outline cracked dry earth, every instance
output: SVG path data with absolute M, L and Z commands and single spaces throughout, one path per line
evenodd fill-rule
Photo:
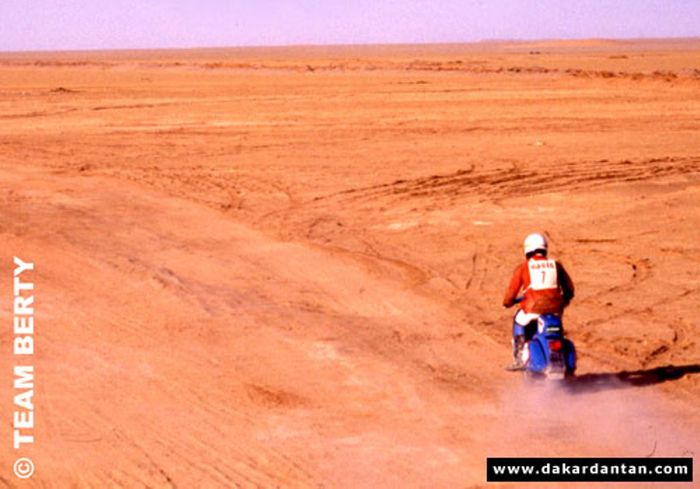
M 486 456 L 697 456 L 700 448 L 699 234 L 700 220 L 700 45 L 697 41 L 599 42 L 570 43 L 19 54 L 0 54 L 0 245 L 3 275 L 0 374 L 5 380 L 0 401 L 0 487 L 517 487 L 484 482 Z M 529 232 L 542 230 L 576 282 L 577 295 L 564 320 L 580 354 L 577 379 L 565 386 L 529 382 L 508 371 L 510 315 L 499 306 L 507 280 L 520 259 L 520 240 Z M 34 478 L 21 483 L 10 472 L 17 454 L 12 448 L 12 256 L 34 261 L 36 320 L 35 444 L 25 451 L 37 464 Z

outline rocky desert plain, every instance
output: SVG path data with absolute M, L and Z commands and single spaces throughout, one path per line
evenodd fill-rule
M 486 483 L 485 457 L 695 456 L 697 484 L 700 439 L 700 39 L 498 42 L 457 45 L 245 48 L 145 51 L 0 53 L 0 208 L 1 310 L 0 483 L 1 487 L 296 488 L 512 488 L 524 484 Z M 547 234 L 552 255 L 566 265 L 576 285 L 576 295 L 563 320 L 580 356 L 576 378 L 569 382 L 531 382 L 509 371 L 511 311 L 500 305 L 511 272 L 522 259 L 521 239 L 534 230 Z M 34 282 L 34 444 L 13 450 L 13 366 L 25 359 L 13 355 L 13 259 L 35 263 L 26 276 Z M 24 482 L 13 475 L 12 464 L 20 452 L 35 461 L 35 475 Z M 548 484 L 544 487 L 665 487 L 661 484 Z

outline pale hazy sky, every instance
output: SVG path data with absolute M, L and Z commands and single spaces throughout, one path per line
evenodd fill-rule
M 31 50 L 94 49 L 305 44 L 464 42 L 492 39 L 688 37 L 700 36 L 700 0 L 346 0 L 229 0 L 0 0 L 0 51 Z

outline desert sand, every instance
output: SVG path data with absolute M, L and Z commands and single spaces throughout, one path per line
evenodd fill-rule
M 373 487 L 478 488 L 519 487 L 485 482 L 486 456 L 697 456 L 700 452 L 700 281 L 700 40 L 620 41 L 586 41 L 417 46 L 314 47 L 0 54 L 0 238 L 2 313 L 0 371 L 5 387 L 0 398 L 0 484 L 4 487 Z M 576 295 L 563 320 L 580 353 L 577 378 L 566 386 L 532 382 L 502 368 L 510 361 L 511 310 L 501 308 L 502 295 L 521 254 L 521 239 L 532 231 L 542 231 L 576 283 Z M 34 262 L 36 341 L 35 444 L 21 452 L 32 457 L 37 471 L 27 482 L 13 477 L 12 398 L 12 256 Z

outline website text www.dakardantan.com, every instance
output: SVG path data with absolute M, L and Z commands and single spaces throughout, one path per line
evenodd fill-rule
M 691 482 L 693 478 L 693 458 L 487 458 L 487 482 Z

